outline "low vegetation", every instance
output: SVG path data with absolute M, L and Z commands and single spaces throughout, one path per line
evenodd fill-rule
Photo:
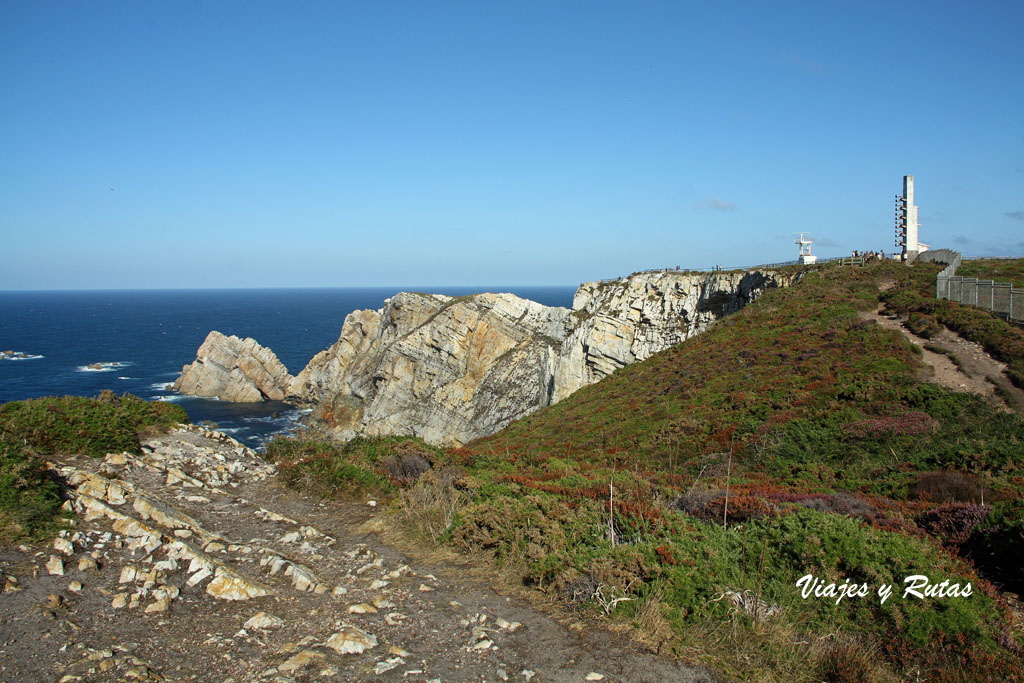
M 0 543 L 40 540 L 53 535 L 59 527 L 62 501 L 58 484 L 48 471 L 43 460 L 33 455 L 21 441 L 5 433 L 0 433 Z
M 1022 590 L 1018 559 L 1024 552 L 1024 421 L 981 399 L 923 382 L 920 352 L 899 334 L 875 325 L 857 314 L 877 308 L 882 283 L 895 285 L 881 298 L 897 311 L 920 313 L 946 325 L 923 286 L 935 274 L 930 267 L 880 263 L 859 267 L 827 266 L 806 271 L 797 286 L 772 291 L 702 335 L 615 374 L 462 449 L 442 451 L 411 440 L 362 439 L 345 446 L 279 446 L 304 487 L 316 489 L 319 470 L 344 473 L 321 490 L 341 491 L 368 474 L 388 482 L 397 513 L 430 538 L 492 559 L 504 575 L 543 592 L 569 609 L 609 617 L 664 652 L 703 662 L 730 676 L 756 680 L 890 680 L 918 676 L 932 680 L 1020 679 L 1024 638 L 1000 589 Z M 806 574 L 827 583 L 869 585 L 862 597 L 803 597 L 796 582 Z M 431 466 L 424 474 L 400 478 L 391 464 L 398 448 L 416 449 Z M 906 595 L 904 579 L 917 574 L 960 595 Z M 1013 356 L 1013 345 L 997 338 L 1008 330 L 977 322 L 963 326 Z M 354 467 L 364 474 L 315 462 L 320 458 Z M 877 591 L 888 584 L 894 593 L 883 602 Z
M 139 434 L 154 430 L 164 430 L 175 424 L 189 421 L 182 407 L 167 403 L 148 402 L 128 394 L 120 396 L 106 390 L 96 399 L 69 396 L 44 398 L 0 404 L 0 543 L 37 540 L 50 536 L 61 526 L 61 501 L 59 481 L 46 469 L 45 458 L 57 454 L 80 454 L 99 458 L 109 452 L 140 452 Z
M 889 308 L 903 315 L 909 315 L 912 328 L 915 332 L 925 331 L 925 337 L 945 326 L 967 339 L 981 344 L 987 352 L 1008 365 L 1007 375 L 1016 386 L 1024 388 L 1024 330 L 988 312 L 981 309 L 935 298 L 935 279 L 940 267 L 920 264 L 911 269 L 911 276 L 900 280 L 897 286 L 883 294 L 881 298 Z M 1018 285 L 1024 278 L 1024 259 L 966 261 L 957 274 L 974 277 L 994 277 L 998 282 L 1016 278 Z
M 343 444 L 320 438 L 310 432 L 291 437 L 278 436 L 267 443 L 264 457 L 278 464 L 280 477 L 290 486 L 321 496 L 352 498 L 368 494 L 379 495 L 393 493 L 399 485 L 411 483 L 438 461 L 442 451 L 413 437 L 358 438 Z
M 161 430 L 188 420 L 186 413 L 180 406 L 166 402 L 149 402 L 129 394 L 119 396 L 106 390 L 96 399 L 75 396 L 53 397 L 11 402 L 0 405 L 0 431 L 13 435 L 36 452 L 42 454 L 83 454 L 101 458 L 105 453 L 125 451 L 137 453 L 140 447 L 139 434 L 145 430 Z
M 972 259 L 962 261 L 961 265 L 957 270 L 957 276 L 970 277 L 998 282 L 1011 282 L 1014 287 L 1019 289 L 1024 288 L 1024 259 Z

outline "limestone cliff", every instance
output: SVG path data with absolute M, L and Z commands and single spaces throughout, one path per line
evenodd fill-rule
M 226 336 L 217 331 L 211 331 L 199 348 L 196 360 L 184 368 L 171 388 L 181 393 L 240 402 L 258 402 L 264 400 L 279 400 L 284 399 L 287 387 L 292 378 L 287 369 L 270 349 L 262 346 L 250 338 L 240 339 L 235 336 Z
M 583 387 L 597 381 L 625 365 L 643 360 L 703 331 L 716 320 L 738 310 L 754 299 L 767 288 L 789 284 L 789 279 L 774 271 L 759 271 L 691 274 L 667 271 L 637 274 L 620 280 L 583 283 L 575 293 L 572 316 L 578 322 L 561 344 L 555 380 L 554 403 Z
M 287 393 L 294 400 L 315 405 L 313 417 L 334 428 L 342 438 L 356 434 L 413 434 L 437 443 L 462 443 L 500 429 L 513 419 L 551 402 L 552 382 L 560 341 L 568 330 L 569 309 L 549 307 L 508 294 L 482 294 L 466 297 L 401 293 L 388 300 L 379 311 L 357 311 L 346 317 L 339 341 L 313 358 L 292 382 Z
M 770 287 L 790 285 L 789 277 L 774 271 L 690 274 L 674 272 L 641 273 L 619 280 L 585 283 L 577 289 L 572 309 L 546 306 L 508 294 L 481 294 L 458 298 L 403 292 L 386 301 L 382 309 L 356 311 L 346 317 L 337 343 L 316 355 L 294 379 L 261 361 L 274 355 L 251 340 L 242 341 L 213 333 L 174 387 L 180 391 L 240 400 L 281 397 L 314 408 L 311 419 L 331 428 L 339 436 L 413 434 L 435 443 L 461 444 L 499 430 L 513 420 L 551 404 L 627 365 L 647 358 L 701 332 L 718 319 L 741 308 Z M 252 398 L 238 399 L 217 391 L 221 388 Z M 229 352 L 220 352 L 224 339 L 236 341 Z

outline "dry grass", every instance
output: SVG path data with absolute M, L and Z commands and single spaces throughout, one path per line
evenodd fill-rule
M 433 544 L 437 544 L 450 528 L 459 509 L 468 502 L 468 496 L 455 486 L 453 473 L 443 470 L 430 470 L 422 474 L 412 486 L 401 490 L 401 514 L 404 524 L 425 539 L 429 539 Z

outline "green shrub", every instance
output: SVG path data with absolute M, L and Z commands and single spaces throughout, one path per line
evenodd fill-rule
M 105 392 L 97 399 L 73 396 L 51 397 L 12 402 L 0 405 L 0 431 L 20 440 L 42 454 L 72 454 L 77 453 L 100 457 L 109 452 L 127 451 L 136 453 L 140 450 L 139 432 L 152 429 L 164 429 L 189 420 L 180 406 L 164 402 L 148 402 L 128 394 L 118 397 L 111 392 Z
M 410 485 L 443 456 L 443 451 L 413 437 L 360 437 L 345 443 L 308 435 L 287 437 L 279 436 L 269 441 L 264 452 L 266 458 L 279 464 L 279 473 L 287 485 L 319 495 L 330 497 L 393 493 L 398 485 Z
M 21 441 L 7 434 L 0 434 L 0 544 L 27 540 L 38 540 L 54 534 L 61 516 L 60 507 L 62 503 L 58 485 L 47 470 L 43 460 L 33 455 Z

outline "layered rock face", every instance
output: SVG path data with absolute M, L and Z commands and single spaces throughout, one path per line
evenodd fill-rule
M 217 331 L 211 331 L 198 350 L 196 361 L 183 367 L 181 374 L 171 388 L 181 393 L 205 397 L 217 397 L 224 400 L 240 402 L 254 402 L 283 399 L 292 377 L 273 352 L 250 338 L 241 339 L 235 336 L 226 336 Z
M 313 406 L 312 419 L 331 428 L 340 437 L 399 434 L 419 436 L 432 443 L 459 444 L 496 432 L 513 420 L 558 401 L 626 365 L 643 360 L 707 329 L 714 321 L 741 308 L 770 287 L 790 285 L 789 278 L 774 271 L 751 271 L 743 273 L 688 274 L 672 272 L 641 273 L 620 280 L 584 283 L 576 292 L 572 309 L 544 306 L 509 294 L 479 294 L 463 298 L 400 292 L 378 311 L 356 311 L 345 318 L 338 342 L 319 354 L 294 378 L 266 361 L 274 355 L 254 342 L 212 333 L 200 349 L 197 362 L 187 367 L 174 387 L 179 391 L 236 400 L 284 397 L 291 402 Z
M 751 271 L 732 273 L 691 274 L 674 272 L 643 273 L 619 280 L 583 283 L 575 294 L 572 314 L 577 323 L 561 344 L 555 380 L 554 402 L 561 400 L 582 387 L 597 381 L 625 365 L 644 360 L 703 331 L 719 318 L 739 310 L 768 288 L 790 284 L 788 278 L 774 271 Z
M 339 341 L 313 359 L 291 383 L 288 393 L 291 400 L 316 405 L 312 418 L 333 427 L 343 439 L 361 432 L 369 435 L 412 434 L 436 443 L 461 443 L 498 430 L 513 419 L 550 403 L 558 349 L 569 325 L 569 309 L 549 307 L 508 294 L 483 294 L 455 299 L 448 296 L 399 293 L 377 311 L 357 311 L 346 317 Z

